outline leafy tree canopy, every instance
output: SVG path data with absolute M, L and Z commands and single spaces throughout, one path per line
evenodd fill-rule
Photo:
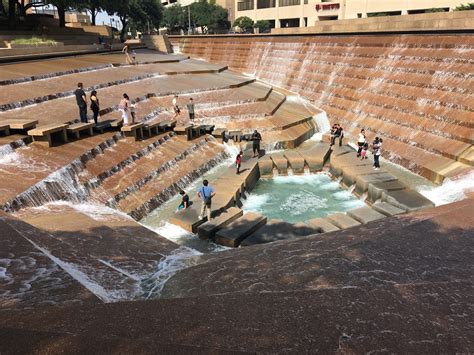
M 466 3 L 468 4 L 463 5 L 465 4 L 459 6 L 454 9 L 454 11 L 461 11 L 474 10 L 474 3 Z
M 197 2 L 190 5 L 190 9 L 192 21 L 194 25 L 201 28 L 202 33 L 207 33 L 211 29 L 228 29 L 229 27 L 227 10 L 222 7 L 218 5 L 213 1 L 209 2 L 205 0 L 201 0 Z
M 175 29 L 182 29 L 187 27 L 188 22 L 188 18 L 186 9 L 182 7 L 179 3 L 175 3 L 175 4 L 164 9 L 161 24 L 164 27 L 166 27 L 172 30 Z
M 259 32 L 264 32 L 269 30 L 270 28 L 270 22 L 266 20 L 259 20 L 255 22 L 254 27 L 259 29 Z
M 235 20 L 233 26 L 236 27 L 240 28 L 241 31 L 250 31 L 253 29 L 254 25 L 254 21 L 250 18 L 246 16 L 243 16 L 236 19 Z

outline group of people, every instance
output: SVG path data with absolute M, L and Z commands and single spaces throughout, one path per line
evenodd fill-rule
M 203 186 L 198 190 L 197 195 L 201 199 L 202 203 L 201 210 L 199 216 L 200 221 L 206 217 L 209 222 L 211 220 L 212 204 L 212 199 L 216 194 L 213 188 L 209 184 L 208 180 L 206 178 L 203 182 Z M 179 207 L 178 205 L 178 210 L 189 208 L 191 204 L 189 197 L 183 189 L 180 192 L 181 197 L 181 201 Z
M 186 107 L 188 111 L 189 117 L 190 122 L 194 124 L 195 114 L 195 105 L 192 97 L 190 97 Z M 173 119 L 177 119 L 181 114 L 181 110 L 178 104 L 178 94 L 173 97 L 172 103 L 174 114 Z
M 77 88 L 74 93 L 76 98 L 77 106 L 78 104 L 80 118 L 81 122 L 86 123 L 88 122 L 87 109 L 88 99 L 87 101 L 87 96 L 83 88 L 83 84 L 84 83 L 80 82 L 77 84 Z M 92 90 L 90 94 L 90 108 L 93 113 L 93 119 L 96 125 L 98 122 L 100 108 L 100 105 L 96 90 Z
M 367 140 L 365 131 L 363 128 L 359 134 L 357 143 L 358 147 L 357 157 L 360 157 L 362 160 L 367 159 L 367 153 L 369 149 L 369 144 Z M 382 151 L 382 147 L 383 139 L 377 136 L 372 143 L 372 150 L 374 157 L 374 161 L 373 168 L 377 170 L 380 169 L 380 158 Z
M 342 126 L 338 123 L 335 123 L 331 128 L 331 136 L 330 145 L 331 147 L 336 144 L 335 143 L 336 139 L 339 139 L 339 146 L 342 146 L 342 142 L 344 137 L 344 134 Z

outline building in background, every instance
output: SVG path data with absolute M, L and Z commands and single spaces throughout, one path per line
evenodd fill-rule
M 269 21 L 272 28 L 289 27 L 307 27 L 312 26 L 318 21 L 348 19 L 363 18 L 375 16 L 386 16 L 415 14 L 427 12 L 432 12 L 434 8 L 438 11 L 451 11 L 456 7 L 466 2 L 455 0 L 342 0 L 338 1 L 316 0 L 237 0 L 235 4 L 235 17 L 247 16 L 251 18 L 255 21 L 260 20 L 265 20 Z

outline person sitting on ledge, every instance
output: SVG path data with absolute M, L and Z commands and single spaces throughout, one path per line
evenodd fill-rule
M 190 204 L 189 203 L 189 196 L 184 192 L 186 191 L 181 190 L 180 192 L 181 198 L 181 202 L 179 206 L 178 205 L 178 210 L 184 209 L 188 208 Z

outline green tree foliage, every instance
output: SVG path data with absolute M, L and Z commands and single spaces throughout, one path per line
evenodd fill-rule
M 233 26 L 236 27 L 240 28 L 241 32 L 243 32 L 252 31 L 252 30 L 254 26 L 254 21 L 250 18 L 246 16 L 243 16 L 236 19 L 235 20 Z
M 105 1 L 101 0 L 78 0 L 82 2 L 78 4 L 78 9 L 82 10 L 86 10 L 91 16 L 91 22 L 94 27 L 96 24 L 96 18 L 99 12 L 103 10 L 104 8 Z
M 229 29 L 228 15 L 227 10 L 222 7 L 218 5 L 213 1 L 209 2 L 205 0 L 201 0 L 197 2 L 190 5 L 190 10 L 191 14 L 192 22 L 195 26 L 201 28 L 202 33 L 207 33 L 211 30 L 222 29 Z
M 268 31 L 270 28 L 270 22 L 266 20 L 259 20 L 255 22 L 254 27 L 257 28 L 258 28 L 260 33 Z
M 175 4 L 164 9 L 161 24 L 164 27 L 166 27 L 171 30 L 177 30 L 187 28 L 188 18 L 186 9 L 182 7 L 179 3 L 175 3 Z
M 474 3 L 466 3 L 468 4 L 463 5 L 465 4 L 459 6 L 454 9 L 454 11 L 461 11 L 474 10 Z

